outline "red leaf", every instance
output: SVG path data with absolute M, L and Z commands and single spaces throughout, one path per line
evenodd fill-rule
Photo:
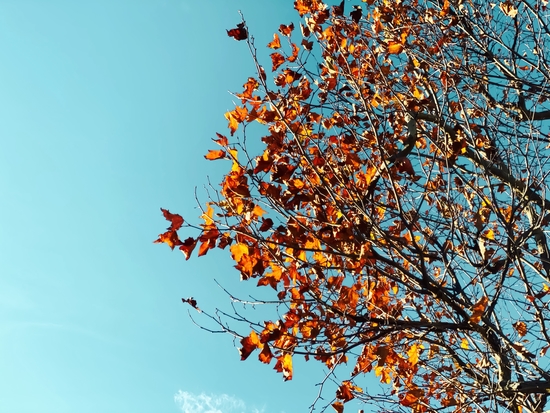
M 342 0 L 339 6 L 334 6 L 332 7 L 332 11 L 334 16 L 343 16 L 344 12 L 344 8 L 345 2 L 346 1 Z
M 213 139 L 213 141 L 220 145 L 220 146 L 225 147 L 229 144 L 227 137 L 218 133 L 216 133 L 218 139 Z
M 313 47 L 313 42 L 309 42 L 304 39 L 303 39 L 301 43 L 303 45 L 306 50 L 311 51 Z
M 406 173 L 410 175 L 414 175 L 414 170 L 411 161 L 407 158 L 401 158 L 395 161 L 395 163 L 399 171 L 399 172 Z
M 362 16 L 362 10 L 361 6 L 353 5 L 355 6 L 353 6 L 355 10 L 349 13 L 352 19 L 355 23 L 359 23 L 360 20 Z
M 197 240 L 191 237 L 188 237 L 179 248 L 182 252 L 187 260 L 191 257 L 190 256 L 196 245 Z
M 289 37 L 291 34 L 294 28 L 293 22 L 292 24 L 291 22 L 289 26 L 281 24 L 279 30 L 280 33 L 285 36 Z
M 233 37 L 236 41 L 246 40 L 248 36 L 247 29 L 245 28 L 245 24 L 246 23 L 242 22 L 237 25 L 237 27 L 230 30 L 227 30 L 227 34 L 229 37 Z
M 197 305 L 197 304 L 196 300 L 192 297 L 186 299 L 182 298 L 182 302 L 190 305 L 198 311 L 201 312 L 201 311 Z
M 285 59 L 281 54 L 277 53 L 274 53 L 270 55 L 272 60 L 272 71 L 274 71 L 284 63 Z
M 184 221 L 182 217 L 180 215 L 176 214 L 171 214 L 168 210 L 161 208 L 161 210 L 166 220 L 171 221 L 171 226 L 167 229 L 174 231 L 176 231 L 180 229 Z
M 263 232 L 267 231 L 272 228 L 272 227 L 274 224 L 272 220 L 273 219 L 267 218 L 266 219 L 262 219 L 262 223 L 259 229 L 259 231 Z

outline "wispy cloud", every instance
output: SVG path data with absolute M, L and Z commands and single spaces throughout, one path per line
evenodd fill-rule
M 199 394 L 195 394 L 180 390 L 174 397 L 176 403 L 183 413 L 263 413 L 265 410 L 248 406 L 244 401 L 232 396 L 224 394 L 217 395 L 212 393 L 208 395 L 204 393 Z

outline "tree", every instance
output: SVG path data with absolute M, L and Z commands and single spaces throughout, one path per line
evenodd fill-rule
M 325 364 L 330 374 L 347 362 L 352 374 L 341 381 L 332 405 L 339 413 L 352 397 L 379 405 L 379 409 L 432 411 L 482 411 L 543 412 L 549 390 L 550 255 L 546 229 L 550 221 L 549 179 L 550 62 L 548 56 L 550 25 L 546 0 L 395 0 L 366 0 L 366 4 L 329 6 L 319 0 L 297 0 L 293 4 L 301 17 L 301 36 L 292 25 L 281 25 L 268 47 L 273 49 L 270 75 L 262 66 L 244 21 L 227 34 L 248 44 L 258 74 L 248 79 L 235 109 L 225 114 L 229 124 L 230 137 L 219 134 L 214 141 L 222 148 L 210 151 L 205 158 L 230 160 L 218 194 L 209 199 L 199 226 L 184 223 L 179 215 L 162 210 L 172 226 L 156 240 L 180 249 L 188 259 L 197 244 L 199 257 L 213 248 L 228 249 L 242 278 L 274 290 L 272 318 L 259 322 L 241 315 L 210 314 L 223 330 L 240 338 L 242 360 L 257 350 L 260 362 L 272 363 L 285 379 L 292 379 L 292 358 L 301 355 Z M 388 387 L 387 394 L 380 396 L 361 388 L 360 377 L 372 371 Z M 182 227 L 196 230 L 182 242 L 179 237 Z M 227 320 L 251 325 L 244 332 Z

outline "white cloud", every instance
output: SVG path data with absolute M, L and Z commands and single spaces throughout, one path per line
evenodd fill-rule
M 263 413 L 263 409 L 259 410 L 259 409 L 247 406 L 245 402 L 235 397 L 224 394 L 218 395 L 212 394 L 208 395 L 204 393 L 199 394 L 195 394 L 180 390 L 175 394 L 174 399 L 176 403 L 183 413 Z

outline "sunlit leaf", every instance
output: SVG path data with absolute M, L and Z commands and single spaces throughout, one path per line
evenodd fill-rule
M 242 347 L 239 350 L 241 356 L 241 360 L 246 360 L 253 351 L 260 347 L 261 343 L 260 343 L 258 335 L 253 331 L 252 331 L 249 336 L 243 338 L 240 342 Z
M 208 160 L 215 160 L 220 159 L 225 157 L 226 153 L 224 150 L 209 150 L 208 154 L 204 157 Z
M 247 245 L 242 243 L 238 243 L 231 246 L 230 249 L 233 259 L 238 263 L 241 259 L 243 255 L 248 254 L 249 250 Z
M 280 39 L 279 37 L 275 32 L 273 36 L 274 38 L 275 39 L 266 46 L 273 49 L 279 49 L 281 46 Z
M 285 353 L 277 358 L 277 362 L 274 368 L 277 372 L 283 373 L 284 381 L 291 380 L 293 376 L 292 357 L 289 353 Z
M 488 297 L 484 296 L 472 307 L 472 314 L 470 317 L 470 322 L 475 324 L 479 323 L 487 307 L 488 303 Z
M 402 52 L 403 50 L 403 46 L 401 43 L 390 41 L 388 44 L 388 53 L 391 54 L 398 54 Z

